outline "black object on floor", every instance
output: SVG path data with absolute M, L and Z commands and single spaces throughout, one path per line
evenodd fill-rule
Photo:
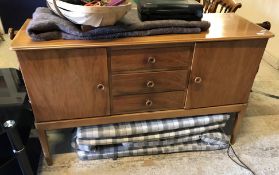
M 22 142 L 21 138 L 20 138 L 16 128 L 16 124 L 14 120 L 8 120 L 3 124 L 13 150 L 14 155 L 16 158 L 21 170 L 22 174 L 27 175 L 32 175 L 34 174 L 27 156 L 25 147 Z
M 26 161 L 31 163 L 32 172 L 36 173 L 40 157 L 41 152 L 41 148 L 38 139 L 36 138 L 29 139 L 30 130 L 31 130 L 33 126 L 34 120 L 33 114 L 29 105 L 27 95 L 21 75 L 19 71 L 15 69 L 0 69 L 0 175 L 9 175 L 14 174 L 18 175 L 23 174 L 21 170 L 13 150 L 19 151 L 23 150 L 18 147 L 12 147 L 16 144 L 11 144 L 7 133 L 3 125 L 5 121 L 10 120 L 14 120 L 17 124 L 15 129 L 19 132 L 16 142 L 21 139 L 23 145 L 19 146 L 25 146 L 28 157 L 22 158 Z M 14 136 L 11 132 L 10 134 Z
M 26 144 L 25 147 L 31 167 L 33 175 L 34 174 L 36 174 L 39 165 L 41 154 L 41 148 L 39 140 L 36 138 L 30 138 Z M 17 160 L 15 156 L 11 155 L 6 160 L 2 159 L 2 155 L 1 154 L 0 173 L 2 175 L 24 175 L 21 170 Z M 0 136 L 1 140 L 3 140 L 4 136 Z M 1 144 L 1 149 L 3 149 L 2 146 L 2 141 Z M 10 152 L 12 152 L 11 148 L 9 151 Z M 8 139 L 7 137 L 4 139 Z

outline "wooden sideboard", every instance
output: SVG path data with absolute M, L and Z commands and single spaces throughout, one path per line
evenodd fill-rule
M 198 34 L 178 34 L 127 38 L 105 41 L 85 41 L 59 40 L 40 42 L 34 42 L 26 35 L 27 20 L 11 44 L 11 48 L 16 51 L 34 113 L 40 140 L 47 163 L 52 165 L 52 161 L 45 130 L 92 125 L 144 120 L 234 112 L 238 114 L 235 120 L 230 142 L 234 143 L 247 103 L 250 91 L 268 40 L 273 34 L 254 24 L 234 14 L 205 14 L 203 19 L 212 22 L 209 31 Z

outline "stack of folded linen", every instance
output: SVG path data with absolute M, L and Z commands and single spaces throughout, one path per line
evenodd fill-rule
M 32 19 L 27 28 L 27 32 L 31 38 L 35 41 L 41 41 L 61 39 L 76 40 L 83 40 L 112 39 L 130 37 L 135 37 L 156 35 L 165 34 L 187 34 L 200 33 L 209 29 L 210 25 L 209 21 L 196 21 L 174 20 L 164 20 L 148 21 L 142 22 L 139 18 L 136 10 L 131 10 L 118 22 L 114 25 L 111 26 L 97 27 L 87 31 L 83 31 L 80 26 L 77 25 L 52 13 L 52 11 L 47 8 L 43 8 L 39 7 L 33 14 Z
M 149 155 L 154 154 L 169 153 L 189 151 L 225 149 L 229 146 L 229 139 L 227 135 L 216 130 L 220 129 L 224 127 L 230 116 L 226 114 L 216 115 L 193 117 L 144 121 L 113 124 L 94 126 L 79 127 L 75 133 L 72 146 L 75 148 L 80 159 L 85 160 L 123 157 L 128 156 Z

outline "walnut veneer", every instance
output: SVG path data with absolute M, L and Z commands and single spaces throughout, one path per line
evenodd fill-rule
M 268 40 L 273 34 L 254 24 L 234 14 L 205 14 L 204 19 L 209 20 L 212 26 L 209 31 L 198 34 L 181 34 L 126 38 L 107 41 L 78 41 L 62 40 L 39 42 L 33 42 L 25 33 L 28 20 L 18 33 L 12 43 L 11 48 L 16 51 L 33 109 L 40 140 L 48 164 L 52 163 L 51 155 L 49 151 L 46 130 L 92 125 L 144 120 L 234 112 L 238 113 L 232 133 L 231 141 L 234 142 L 246 107 L 250 91 Z

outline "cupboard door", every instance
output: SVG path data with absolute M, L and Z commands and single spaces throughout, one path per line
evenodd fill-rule
M 102 48 L 97 49 L 57 49 L 47 50 L 19 51 L 17 52 L 21 68 L 35 116 L 36 122 L 61 120 L 99 116 L 110 115 L 109 92 L 108 80 L 107 57 L 106 49 Z
M 233 41 L 197 43 L 196 45 L 191 75 L 190 77 L 187 97 L 186 108 L 195 108 L 216 106 L 236 104 L 247 103 L 250 91 L 262 57 L 264 52 L 267 41 L 266 39 L 257 39 L 253 40 Z

